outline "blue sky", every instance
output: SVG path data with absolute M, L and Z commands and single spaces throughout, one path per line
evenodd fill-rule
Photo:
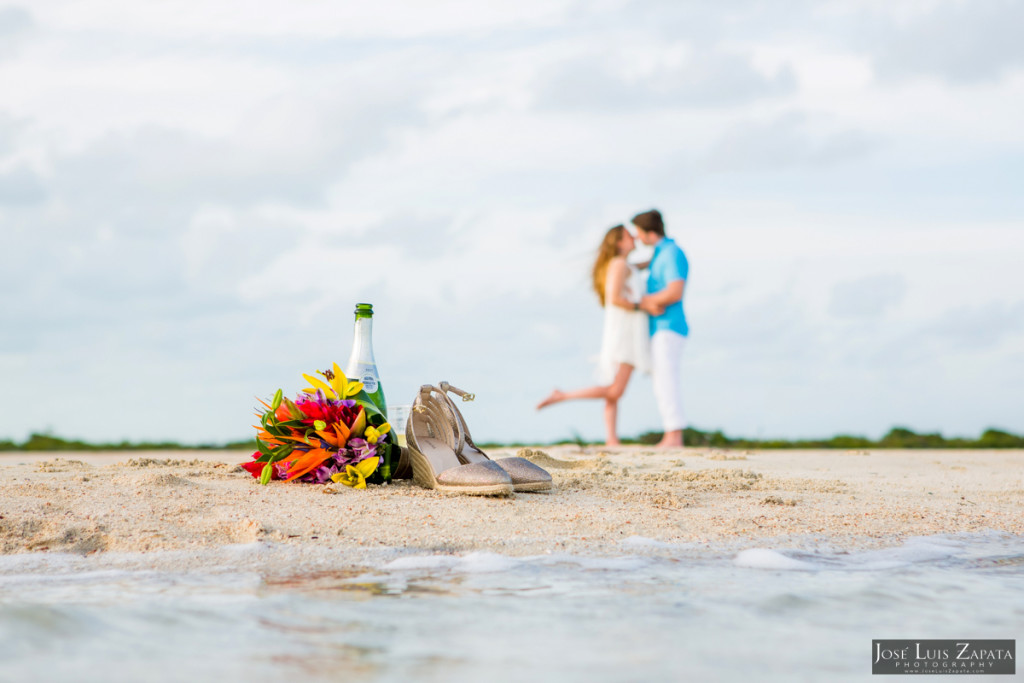
M 1024 45 L 1017 37 L 1024 5 L 1007 0 L 706 2 L 639 1 L 478 3 L 174 2 L 153 6 L 97 0 L 0 5 L 0 233 L 6 244 L 0 276 L 0 437 L 20 439 L 39 429 L 87 439 L 217 441 L 246 438 L 255 396 L 300 389 L 301 373 L 348 358 L 354 303 L 371 300 L 376 308 L 375 346 L 389 402 L 410 403 L 419 384 L 445 379 L 478 394 L 466 412 L 476 440 L 538 440 L 602 434 L 599 405 L 587 402 L 534 412 L 534 404 L 551 390 L 592 384 L 602 313 L 586 282 L 593 253 L 605 229 L 655 205 L 692 262 L 685 300 L 693 331 L 684 362 L 687 407 L 693 426 L 751 436 L 880 435 L 894 425 L 972 436 L 990 425 L 1024 433 L 1024 195 Z M 624 435 L 659 428 L 647 377 L 629 388 L 620 417 Z

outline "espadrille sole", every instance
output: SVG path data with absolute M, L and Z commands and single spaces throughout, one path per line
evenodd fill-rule
M 539 482 L 516 484 L 512 487 L 515 492 L 537 492 L 550 490 L 554 487 L 551 481 L 543 481 Z
M 437 481 L 430 460 L 411 445 L 408 449 L 412 465 L 414 482 L 422 487 L 448 494 L 465 495 L 510 495 L 514 492 L 511 482 L 482 484 L 450 485 L 442 484 Z

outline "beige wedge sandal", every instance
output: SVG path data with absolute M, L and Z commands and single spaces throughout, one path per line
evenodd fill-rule
M 513 491 L 512 481 L 508 473 L 494 462 L 476 462 L 465 464 L 459 459 L 458 453 L 463 445 L 462 431 L 448 408 L 445 395 L 435 387 L 423 384 L 414 403 L 406 429 L 407 446 L 412 468 L 413 479 L 420 486 L 446 493 L 473 495 L 510 495 Z
M 455 421 L 455 429 L 461 445 L 457 450 L 460 460 L 465 463 L 494 463 L 507 472 L 511 479 L 515 492 L 533 492 L 549 490 L 553 487 L 551 475 L 544 469 L 521 457 L 509 457 L 492 460 L 474 444 L 463 416 L 455 404 L 447 394 L 449 392 L 460 396 L 464 402 L 475 400 L 475 395 L 454 387 L 447 382 L 443 381 L 438 385 L 449 410 Z

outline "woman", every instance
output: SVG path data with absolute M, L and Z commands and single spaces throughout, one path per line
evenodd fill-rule
M 627 262 L 626 256 L 634 249 L 634 238 L 623 225 L 617 225 L 607 232 L 599 249 L 593 269 L 593 287 L 605 311 L 604 327 L 599 367 L 601 379 L 609 384 L 566 392 L 556 389 L 536 407 L 540 409 L 559 402 L 576 399 L 605 399 L 604 412 L 608 446 L 620 445 L 617 435 L 617 404 L 624 392 L 634 369 L 650 372 L 649 322 L 647 314 L 639 309 L 638 303 L 643 293 L 638 285 L 636 268 Z

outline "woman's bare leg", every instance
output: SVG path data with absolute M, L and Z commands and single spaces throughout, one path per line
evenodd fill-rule
M 617 402 L 609 399 L 605 401 L 604 414 L 606 429 L 606 446 L 618 446 L 622 444 L 617 437 Z
M 617 446 L 621 444 L 617 436 L 617 407 L 618 401 L 624 393 L 632 373 L 633 366 L 624 363 L 620 364 L 613 383 L 607 387 L 607 392 L 605 396 L 605 407 L 604 411 L 606 430 L 606 446 Z
M 610 386 L 595 386 L 589 388 L 566 392 L 556 389 L 550 395 L 537 405 L 538 410 L 553 404 L 568 400 L 585 399 L 603 399 L 607 397 Z
M 633 366 L 624 363 L 619 365 L 615 378 L 610 385 L 595 386 L 566 392 L 556 389 L 546 398 L 537 405 L 538 410 L 553 404 L 568 400 L 591 399 L 607 399 L 614 394 L 616 400 L 623 394 Z M 622 380 L 623 368 L 629 368 Z

